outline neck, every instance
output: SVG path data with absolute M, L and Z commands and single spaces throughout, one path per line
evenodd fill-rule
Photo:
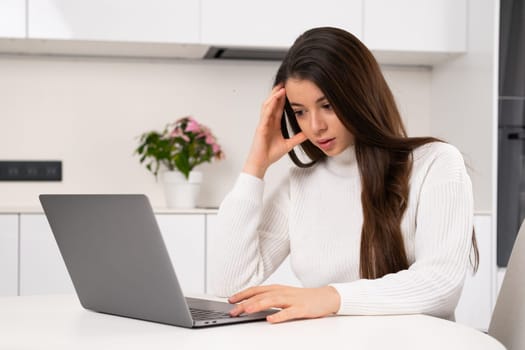
M 335 156 L 329 157 L 326 158 L 325 163 L 328 170 L 333 173 L 339 176 L 350 177 L 356 176 L 359 174 L 355 154 L 355 146 L 351 145 L 339 154 Z

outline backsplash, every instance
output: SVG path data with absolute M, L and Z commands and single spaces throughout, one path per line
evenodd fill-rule
M 138 144 L 138 136 L 145 131 L 163 128 L 166 124 L 186 115 L 193 115 L 213 130 L 224 150 L 227 159 L 198 167 L 205 176 L 199 204 L 205 207 L 216 207 L 231 187 L 243 165 L 259 115 L 259 108 L 270 90 L 278 62 L 233 61 L 154 60 L 37 56 L 0 56 L 0 160 L 62 160 L 62 182 L 0 182 L 0 206 L 38 206 L 38 193 L 146 193 L 156 207 L 164 206 L 164 197 L 160 183 L 140 164 L 138 157 L 132 153 Z M 418 67 L 383 67 L 386 78 L 392 89 L 411 135 L 427 135 L 429 128 L 431 70 Z M 271 189 L 286 172 L 291 163 L 284 158 L 268 172 L 266 185 Z

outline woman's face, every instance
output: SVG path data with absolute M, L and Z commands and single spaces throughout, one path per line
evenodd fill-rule
M 308 139 L 328 156 L 333 156 L 337 155 L 353 144 L 354 140 L 353 135 L 346 129 L 337 116 L 321 90 L 312 81 L 306 80 L 289 78 L 285 84 L 285 88 L 287 97 L 293 109 L 298 123 L 301 129 Z

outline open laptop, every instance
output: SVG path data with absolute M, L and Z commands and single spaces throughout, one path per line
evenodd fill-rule
M 42 205 L 82 306 L 93 311 L 191 328 L 260 320 L 278 310 L 268 310 L 263 312 L 232 317 L 227 313 L 233 306 L 225 302 L 184 297 L 148 198 L 143 195 L 68 195 L 48 194 L 39 196 Z

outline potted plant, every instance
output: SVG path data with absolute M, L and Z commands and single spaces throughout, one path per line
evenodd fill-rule
M 202 173 L 194 170 L 196 166 L 205 162 L 210 162 L 214 159 L 222 159 L 224 154 L 215 137 L 208 127 L 201 124 L 191 116 L 186 116 L 166 126 L 162 132 L 152 131 L 144 133 L 140 136 L 139 145 L 135 151 L 140 157 L 140 163 L 145 165 L 148 170 L 158 179 L 160 169 L 166 170 L 162 174 L 168 208 L 194 208 L 202 179 Z

